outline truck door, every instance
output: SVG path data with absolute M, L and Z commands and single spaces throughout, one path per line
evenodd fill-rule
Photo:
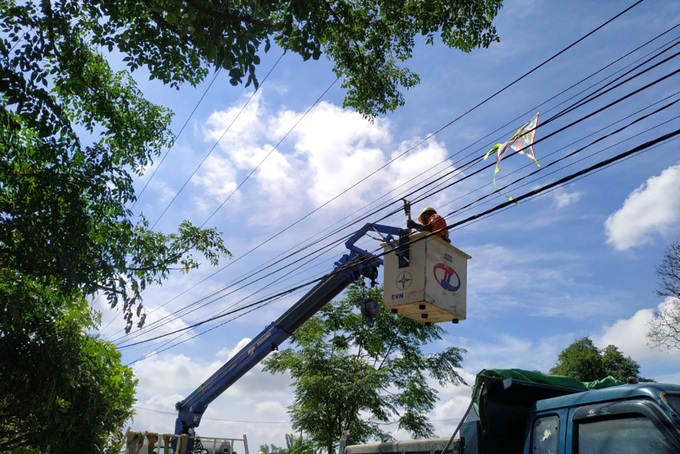
M 570 433 L 567 439 L 567 445 L 571 444 L 571 448 L 566 451 L 575 454 L 680 454 L 680 434 L 678 429 L 658 407 L 653 401 L 640 399 L 583 406 L 574 411 L 570 423 Z
M 541 414 L 534 420 L 531 431 L 531 446 L 529 452 L 532 454 L 557 454 L 561 442 L 560 435 L 562 430 L 560 427 L 560 416 L 556 414 Z

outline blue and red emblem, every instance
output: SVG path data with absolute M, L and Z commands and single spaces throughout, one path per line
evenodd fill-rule
M 461 286 L 461 280 L 459 276 L 454 269 L 454 268 L 444 263 L 439 263 L 434 266 L 433 271 L 434 276 L 437 281 L 445 290 L 453 292 L 457 291 Z M 452 281 L 452 277 L 455 277 L 453 284 Z

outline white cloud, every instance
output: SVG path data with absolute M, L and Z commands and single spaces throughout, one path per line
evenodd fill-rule
M 636 311 L 630 318 L 617 320 L 612 324 L 603 327 L 601 333 L 591 337 L 597 348 L 604 348 L 609 345 L 615 345 L 625 356 L 629 356 L 641 366 L 640 375 L 662 381 L 672 381 L 680 384 L 680 372 L 662 377 L 654 376 L 654 369 L 646 371 L 655 365 L 662 364 L 680 364 L 680 351 L 665 351 L 652 349 L 647 342 L 646 334 L 649 328 L 649 323 L 653 316 L 655 310 L 651 308 Z
M 372 171 L 385 163 L 384 150 L 390 146 L 389 122 L 381 119 L 371 123 L 358 114 L 327 103 L 322 102 L 299 123 L 292 135 L 296 138 L 295 153 L 307 164 L 302 174 L 305 178 L 308 196 L 315 206 L 325 203 L 368 175 Z M 342 203 L 356 205 L 357 189 L 351 191 L 355 200 L 345 197 Z
M 616 321 L 612 325 L 604 327 L 602 334 L 593 337 L 594 341 L 599 348 L 603 348 L 609 345 L 615 345 L 623 352 L 634 359 L 643 359 L 647 356 L 654 355 L 654 352 L 647 346 L 645 334 L 648 328 L 648 324 L 653 315 L 653 309 L 642 309 L 634 313 L 630 318 Z
M 675 165 L 664 170 L 660 175 L 652 177 L 630 194 L 620 209 L 610 216 L 605 223 L 607 243 L 612 245 L 616 250 L 625 250 L 652 242 L 655 235 L 665 236 L 678 231 L 680 224 L 680 165 Z
M 564 188 L 560 188 L 552 193 L 553 204 L 556 208 L 560 209 L 573 204 L 577 202 L 583 195 L 583 193 L 578 191 L 570 191 Z
M 242 112 L 235 107 L 211 114 L 204 131 L 205 139 L 212 142 L 219 141 L 219 147 L 213 151 L 192 181 L 203 189 L 201 198 L 195 202 L 205 210 L 221 203 L 239 186 L 237 193 L 244 199 L 254 200 L 248 208 L 257 212 L 266 210 L 269 223 L 291 221 L 323 204 L 327 220 L 330 212 L 343 214 L 370 203 L 423 173 L 437 163 L 442 175 L 454 169 L 447 161 L 447 150 L 441 143 L 431 139 L 419 145 L 419 138 L 393 144 L 390 121 L 381 118 L 370 122 L 357 113 L 323 101 L 309 112 L 297 112 L 281 108 L 277 110 L 267 106 L 265 95 L 260 91 Z M 449 193 L 441 192 L 427 203 L 442 204 L 452 199 Z M 239 207 L 230 203 L 231 214 L 238 216 Z
M 281 446 L 286 434 L 291 432 L 287 406 L 292 400 L 289 376 L 285 374 L 273 374 L 262 372 L 262 367 L 259 363 L 209 405 L 198 429 L 199 434 L 211 436 L 236 437 L 247 434 L 250 450 L 256 450 L 260 444 L 272 443 Z M 203 359 L 182 355 L 166 354 L 154 355 L 134 364 L 134 370 L 139 382 L 138 391 L 137 416 L 129 426 L 134 430 L 169 433 L 174 430 L 176 414 L 175 403 L 185 398 L 236 353 L 251 341 L 244 337 L 232 348 L 224 348 L 215 354 L 211 363 Z
M 221 111 L 213 112 L 209 117 L 204 128 L 204 140 L 211 144 L 218 144 L 220 148 L 233 156 L 238 157 L 238 154 L 233 151 L 241 148 L 241 144 L 257 142 L 261 137 L 269 137 L 269 129 L 267 124 L 263 119 L 267 114 L 264 104 L 262 91 L 258 91 L 251 97 L 240 97 L 233 106 Z
M 236 177 L 237 175 L 232 162 L 222 157 L 216 156 L 209 156 L 206 160 L 200 171 L 191 179 L 192 183 L 200 188 L 200 196 L 193 197 L 197 203 L 199 208 L 206 204 L 206 195 L 220 202 L 233 193 L 237 186 Z
M 453 432 L 460 422 L 471 401 L 472 388 L 471 387 L 474 382 L 474 374 L 465 379 L 471 386 L 462 386 L 450 387 L 444 392 L 439 393 L 440 400 L 429 416 L 430 420 L 435 427 L 435 432 L 438 437 L 449 437 Z
M 135 376 L 145 385 L 141 389 L 146 391 L 149 394 L 140 393 L 140 398 L 145 400 L 152 399 L 169 394 L 175 394 L 187 388 L 186 383 L 195 381 L 201 378 L 200 375 L 202 368 L 195 367 L 194 363 L 187 355 L 153 355 L 134 364 Z

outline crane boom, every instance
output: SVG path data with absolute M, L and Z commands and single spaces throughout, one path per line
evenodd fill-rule
M 210 404 L 240 378 L 286 340 L 304 323 L 353 282 L 362 276 L 375 280 L 378 274 L 378 268 L 384 261 L 370 253 L 355 246 L 355 242 L 370 230 L 381 235 L 384 242 L 396 248 L 408 241 L 408 230 L 375 224 L 367 224 L 344 243 L 351 253 L 343 255 L 336 263 L 333 271 L 325 276 L 308 292 L 275 321 L 269 325 L 247 345 L 227 362 L 187 397 L 176 404 L 178 415 L 175 428 L 175 434 L 186 434 L 198 427 L 203 414 Z M 393 235 L 398 235 L 399 241 L 395 241 Z

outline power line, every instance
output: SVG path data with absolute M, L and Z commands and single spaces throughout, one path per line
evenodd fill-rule
M 205 416 L 200 419 L 205 420 L 220 422 L 231 422 L 253 424 L 290 424 L 290 421 L 265 421 L 257 420 L 259 421 L 245 420 L 238 420 L 217 418 L 205 417 Z M 162 414 L 175 415 L 176 417 L 177 413 L 175 412 L 170 412 L 142 407 L 134 404 L 133 408 L 139 410 Z
M 602 140 L 608 136 L 621 131 L 625 129 L 635 123 L 640 121 L 645 118 L 640 118 L 635 121 L 625 126 L 626 127 L 619 128 L 619 130 L 615 131 L 606 136 L 604 136 L 588 145 L 589 146 L 590 146 Z M 569 155 L 573 155 L 582 150 L 588 147 L 586 146 L 587 147 L 583 147 L 575 152 L 574 152 Z M 674 102 L 662 108 L 664 109 L 669 107 L 675 103 L 676 102 Z M 656 110 L 658 111 L 663 110 L 661 109 Z M 646 116 L 650 116 L 652 114 L 650 114 Z M 545 166 L 546 169 L 549 166 Z M 484 197 L 488 197 L 488 194 L 487 196 Z M 456 212 L 451 213 L 452 214 Z
M 508 200 L 486 210 L 449 225 L 448 229 L 459 227 L 525 200 L 532 198 L 544 192 L 563 185 L 568 182 L 592 172 L 609 166 L 619 161 L 675 137 L 680 134 L 680 129 L 676 129 L 607 159 L 602 160 L 595 164 L 540 187 L 529 191 L 514 198 L 514 201 Z M 273 297 L 270 297 L 254 302 L 226 314 L 209 318 L 195 324 L 174 331 L 137 342 L 117 347 L 121 349 L 151 342 L 177 333 L 186 331 L 242 310 L 260 305 Z M 320 281 L 320 279 L 315 279 L 290 290 L 274 295 L 278 297 Z M 390 252 L 386 251 L 374 255 L 380 258 Z M 431 233 L 414 241 L 420 241 L 434 234 Z M 333 271 L 329 274 L 344 272 L 342 268 Z
M 576 122 L 572 123 L 572 126 L 574 123 L 578 123 Z M 561 129 L 567 129 L 565 128 L 567 127 L 563 128 Z M 622 128 L 620 130 L 624 129 L 626 128 Z M 553 135 L 555 134 L 554 132 Z
M 166 158 L 179 137 L 182 133 L 197 110 L 199 106 L 205 97 L 220 73 L 222 68 L 219 68 L 215 73 L 214 77 L 206 88 L 198 101 L 177 134 L 173 138 L 171 143 L 159 163 L 154 169 L 150 177 L 148 178 L 140 192 L 136 197 L 132 205 L 134 207 L 145 191 L 151 181 L 154 177 Z
M 677 103 L 677 100 L 669 103 L 661 107 L 650 113 L 644 115 L 613 131 L 598 138 L 587 145 L 580 148 L 570 153 L 566 156 L 543 167 L 543 171 L 558 162 L 575 155 L 587 148 L 631 127 L 635 124 L 640 122 L 664 110 L 668 109 Z M 457 210 L 447 214 L 447 217 L 458 212 L 461 212 L 474 205 L 478 202 L 494 194 L 490 193 L 482 197 L 476 201 L 462 207 Z M 513 184 L 526 179 L 536 173 L 538 172 L 536 171 L 529 175 L 518 179 L 506 186 L 509 186 Z M 644 133 L 664 124 L 662 123 L 641 133 Z M 544 178 L 547 176 L 545 175 L 540 178 Z M 677 120 L 677 117 L 673 118 Z M 668 120 L 670 123 L 672 120 Z
M 183 184 L 158 217 L 151 228 L 153 229 L 168 210 L 193 177 L 219 144 L 219 143 L 243 112 L 255 95 L 257 91 L 253 91 L 248 99 L 241 108 L 232 121 L 223 132 L 219 139 L 217 140 Z M 284 51 L 279 57 L 275 63 L 263 79 L 260 85 L 261 87 L 266 81 L 277 66 L 285 54 Z
M 432 194 L 433 193 L 429 192 L 428 191 L 427 196 L 431 196 Z M 355 223 L 358 221 L 353 222 Z M 441 129 L 443 129 L 442 127 Z M 336 232 L 337 232 L 337 231 L 336 230 Z M 273 237 L 272 236 L 272 238 L 273 238 Z M 271 239 L 271 238 L 270 237 L 270 239 Z M 269 240 L 268 239 L 268 241 L 269 241 Z M 264 244 L 264 243 L 263 242 L 263 244 Z

